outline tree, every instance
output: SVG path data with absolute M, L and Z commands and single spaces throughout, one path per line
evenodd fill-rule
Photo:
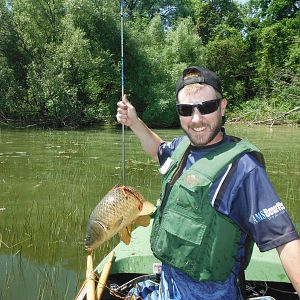
M 279 21 L 285 18 L 290 18 L 295 16 L 300 7 L 300 1 L 298 0 L 250 0 L 250 5 L 256 8 L 257 11 L 259 16 L 262 20 L 266 20 L 268 22 L 273 23 L 277 21 Z
M 151 49 L 151 45 L 149 44 L 148 56 L 153 63 L 152 67 L 153 71 L 153 79 L 151 80 L 153 97 L 146 108 L 143 117 L 146 122 L 155 126 L 161 125 L 162 126 L 169 127 L 178 124 L 178 119 L 175 107 L 175 84 L 181 74 L 182 70 L 189 65 L 194 64 L 203 64 L 204 58 L 204 47 L 203 47 L 200 39 L 196 33 L 194 26 L 190 18 L 180 20 L 174 29 L 165 32 L 164 40 L 161 36 L 161 31 L 157 31 L 159 38 L 163 42 Z M 150 36 L 145 33 L 145 38 L 149 41 Z
M 237 105 L 247 98 L 246 90 L 247 86 L 246 87 L 247 80 L 250 75 L 249 73 L 248 56 L 247 48 L 240 32 L 231 28 L 227 28 L 227 33 L 225 33 L 226 29 L 224 26 L 222 31 L 220 27 L 220 36 L 209 42 L 206 46 L 206 63 L 207 67 L 217 72 L 220 77 L 223 84 L 224 94 L 229 99 L 230 108 Z
M 288 59 L 289 49 L 294 45 L 293 41 L 295 36 L 299 36 L 295 27 L 298 22 L 290 22 L 286 19 L 281 21 L 265 27 L 258 31 L 258 46 L 256 54 L 256 66 L 257 76 L 256 83 L 261 87 L 267 92 L 269 91 L 271 85 L 271 81 L 275 70 L 283 66 Z
M 201 1 L 193 0 L 193 6 L 194 16 L 198 33 L 204 45 L 213 40 L 218 33 L 218 29 L 220 25 L 225 25 L 234 28 L 238 30 L 242 30 L 243 26 L 241 11 L 239 7 L 236 2 L 232 1 L 216 0 L 218 1 L 206 0 Z
M 114 71 L 110 59 L 110 54 L 104 51 L 96 57 L 92 56 L 89 42 L 85 37 L 83 32 L 79 29 L 75 29 L 71 20 L 66 18 L 64 24 L 63 42 L 59 45 L 52 44 L 48 46 L 43 65 L 34 62 L 30 65 L 28 77 L 29 87 L 29 100 L 32 106 L 36 106 L 39 115 L 43 115 L 59 126 L 66 125 L 87 124 L 92 121 L 107 121 L 109 116 L 108 105 L 109 100 L 112 96 L 115 89 L 112 85 L 114 75 Z
M 45 47 L 43 47 L 49 43 L 54 43 L 59 40 L 62 29 L 62 19 L 65 14 L 64 0 L 11 0 L 11 9 L 13 16 L 13 22 L 19 38 L 22 43 L 22 47 L 32 54 L 32 58 L 38 56 L 40 58 L 44 55 Z
M 21 92 L 19 88 L 16 80 L 14 76 L 14 70 L 10 68 L 6 58 L 0 55 L 0 117 L 5 119 L 13 117 L 17 114 L 18 110 L 18 106 L 16 105 L 18 102 L 19 96 L 21 96 Z
M 242 103 L 263 94 L 264 98 L 283 100 L 276 89 L 276 74 L 290 74 L 279 78 L 289 86 L 289 91 L 283 91 L 282 95 L 286 95 L 297 86 L 299 70 L 299 30 L 300 24 L 299 1 L 277 0 L 251 0 L 245 5 L 239 5 L 236 1 L 214 0 L 159 0 L 143 1 L 130 0 L 126 2 L 124 17 L 124 40 L 125 92 L 129 95 L 139 114 L 150 126 L 172 126 L 178 124 L 174 103 L 175 99 L 174 90 L 176 82 L 182 70 L 189 65 L 201 65 L 211 68 L 219 74 L 222 80 L 224 93 L 230 100 L 230 107 L 243 107 Z M 121 95 L 120 12 L 120 1 L 102 0 L 0 0 L 0 78 L 1 100 L 0 107 L 2 116 L 12 116 L 29 122 L 36 120 L 57 126 L 70 125 L 87 125 L 96 122 L 114 120 L 116 104 Z
M 14 75 L 17 80 L 20 79 L 19 83 L 21 84 L 25 74 L 25 67 L 28 62 L 28 58 L 29 54 L 26 48 L 24 48 L 15 24 L 14 20 L 14 16 L 11 10 L 4 0 L 0 5 L 0 14 L 1 18 L 0 27 L 0 51 L 7 60 L 8 66 L 14 70 Z
M 156 15 L 160 15 L 163 25 L 168 28 L 174 25 L 179 18 L 184 17 L 188 17 L 192 12 L 191 7 L 192 0 L 140 0 L 127 0 L 126 3 L 126 12 L 130 20 L 135 20 L 135 18 L 140 17 L 145 18 L 149 21 L 155 17 Z

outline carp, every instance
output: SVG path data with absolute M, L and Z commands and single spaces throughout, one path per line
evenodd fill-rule
M 87 251 L 91 251 L 95 249 L 106 241 L 112 238 L 115 234 L 119 234 L 120 238 L 125 244 L 129 244 L 131 239 L 132 223 L 147 227 L 150 223 L 150 215 L 154 210 L 154 205 L 150 202 L 146 201 L 142 195 L 133 187 L 121 185 L 116 185 L 104 196 L 91 213 L 88 221 L 85 242 L 85 247 Z

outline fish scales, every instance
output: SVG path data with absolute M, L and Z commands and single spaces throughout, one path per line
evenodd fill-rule
M 114 235 L 119 232 L 121 238 L 122 230 L 133 223 L 139 216 L 142 212 L 146 215 L 143 211 L 145 204 L 147 204 L 147 209 L 149 212 L 153 211 L 154 206 L 143 198 L 143 196 L 135 189 L 131 187 L 118 185 L 111 189 L 105 197 L 100 201 L 91 214 L 88 223 L 85 244 L 87 250 L 93 250 Z
M 128 194 L 124 195 L 123 189 L 117 188 L 119 189 L 113 189 L 112 192 L 107 194 L 99 204 L 98 210 L 95 213 L 95 217 L 101 213 L 102 221 L 108 228 L 112 228 L 116 221 L 121 217 L 122 215 L 123 219 L 122 223 L 127 223 L 133 220 L 136 215 L 139 212 L 137 207 L 139 203 L 136 198 L 132 197 Z M 116 232 L 118 229 L 116 227 Z

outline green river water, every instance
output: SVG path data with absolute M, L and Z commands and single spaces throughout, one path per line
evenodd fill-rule
M 1 128 L 0 133 L 0 241 L 0 299 L 11 300 L 21 299 L 25 300 L 46 299 L 73 299 L 85 275 L 86 255 L 83 244 L 88 216 L 99 201 L 114 185 L 122 182 L 122 137 L 120 128 L 102 128 L 84 131 L 27 130 Z M 300 231 L 300 129 L 292 127 L 250 127 L 238 125 L 227 125 L 227 133 L 248 139 L 262 150 L 266 160 L 268 173 L 272 182 L 290 214 L 293 221 Z M 161 179 L 158 170 L 158 165 L 144 154 L 137 140 L 130 130 L 125 131 L 125 184 L 134 186 L 148 199 L 155 203 L 159 196 Z M 116 237 L 95 251 L 95 261 L 99 261 L 119 242 Z M 181 130 L 155 130 L 166 141 L 182 134 Z

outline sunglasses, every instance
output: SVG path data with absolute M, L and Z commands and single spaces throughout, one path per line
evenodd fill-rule
M 218 109 L 221 98 L 218 99 L 210 100 L 203 102 L 202 102 L 195 104 L 176 104 L 177 111 L 180 116 L 185 116 L 183 117 L 191 116 L 193 112 L 195 107 L 197 108 L 199 112 L 203 115 L 209 114 L 214 112 Z

